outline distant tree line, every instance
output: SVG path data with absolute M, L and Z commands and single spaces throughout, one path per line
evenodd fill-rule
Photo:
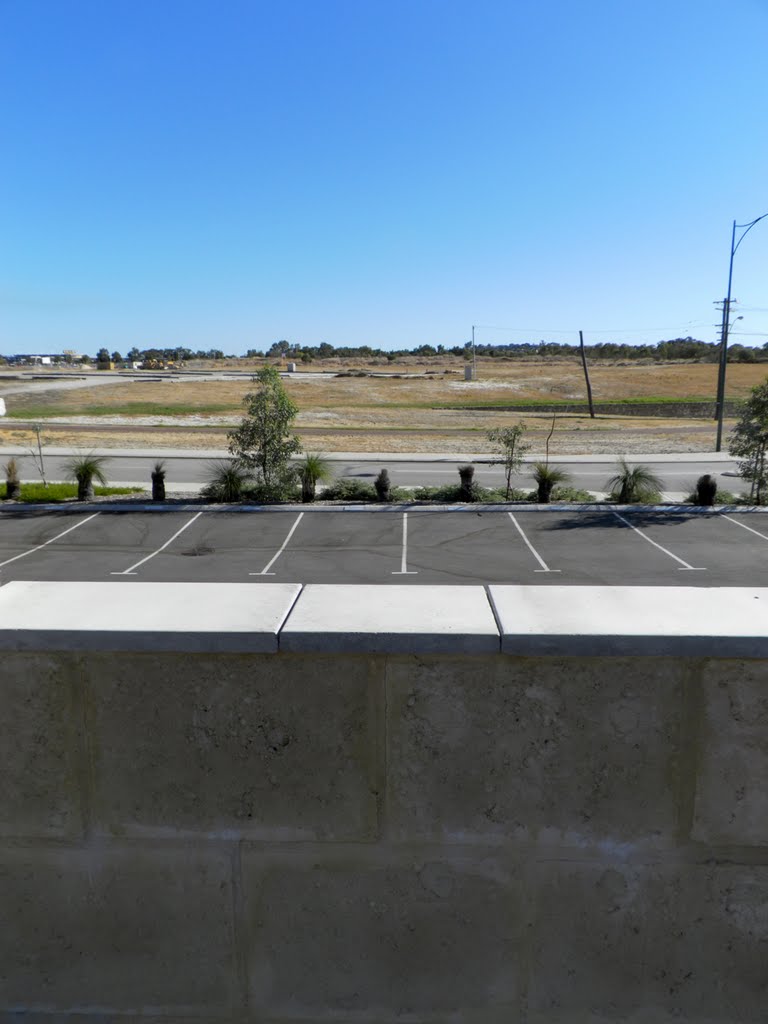
M 409 349 L 386 350 L 370 346 L 335 346 L 326 342 L 313 346 L 301 345 L 280 339 L 266 350 L 250 349 L 243 356 L 227 355 L 220 349 L 194 350 L 183 346 L 144 348 L 132 347 L 124 357 L 119 351 L 110 352 L 104 347 L 96 355 L 97 362 L 141 362 L 151 364 L 185 363 L 194 360 L 216 361 L 225 359 L 252 358 L 286 359 L 307 364 L 317 359 L 335 357 L 349 359 L 381 358 L 392 362 L 405 356 L 426 357 L 453 356 L 471 360 L 472 352 L 471 345 L 447 346 L 425 344 Z M 632 345 L 613 342 L 602 342 L 584 346 L 587 356 L 591 361 L 612 360 L 694 361 L 715 363 L 719 360 L 720 345 L 686 337 L 646 344 Z M 579 347 L 573 344 L 541 341 L 537 343 L 475 344 L 475 355 L 494 358 L 548 358 L 579 357 Z M 759 349 L 735 343 L 728 348 L 728 362 L 755 363 L 768 362 L 768 342 Z M 77 357 L 69 349 L 62 357 L 63 362 L 90 361 L 88 356 Z M 0 363 L 6 361 L 0 355 Z
M 330 357 L 356 358 L 379 357 L 392 361 L 404 356 L 426 357 L 448 355 L 470 359 L 472 354 L 471 345 L 449 346 L 424 344 L 410 349 L 385 350 L 368 346 L 334 346 L 326 342 L 316 346 L 299 345 L 283 340 L 274 343 L 267 351 L 249 349 L 245 357 L 287 358 L 305 362 Z M 652 344 L 631 345 L 613 342 L 602 342 L 585 346 L 586 355 L 593 360 L 631 360 L 650 359 L 660 361 L 684 360 L 718 362 L 720 347 L 719 343 L 709 343 L 690 337 L 662 341 Z M 579 347 L 573 344 L 541 341 L 537 343 L 475 344 L 476 355 L 494 358 L 536 357 L 575 357 L 579 355 Z M 728 355 L 729 362 L 768 362 L 768 342 L 761 348 L 753 348 L 736 343 L 729 346 Z

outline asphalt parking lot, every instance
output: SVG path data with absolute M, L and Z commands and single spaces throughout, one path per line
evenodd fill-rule
M 3 512 L 0 516 L 0 586 L 12 580 L 242 582 L 465 584 L 492 583 L 579 585 L 762 586 L 768 581 L 768 517 L 758 512 L 707 513 L 678 509 L 651 512 L 640 510 L 460 510 L 280 510 L 237 512 L 192 509 L 172 512 L 109 511 Z

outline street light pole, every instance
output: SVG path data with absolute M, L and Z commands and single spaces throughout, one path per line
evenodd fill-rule
M 724 410 L 728 336 L 730 325 L 730 314 L 733 267 L 735 253 L 747 233 L 761 220 L 768 217 L 767 213 L 746 224 L 737 224 L 734 219 L 732 230 L 727 295 L 723 304 L 723 315 L 721 331 L 721 346 L 717 389 L 716 408 L 717 424 L 716 451 L 720 453 L 722 446 L 722 441 Z M 736 228 L 744 229 L 736 242 Z
M 476 380 L 476 363 L 475 340 L 475 325 L 472 325 L 472 363 L 473 369 L 472 376 L 473 380 Z

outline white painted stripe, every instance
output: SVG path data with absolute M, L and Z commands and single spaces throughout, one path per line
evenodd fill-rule
M 124 571 L 118 572 L 112 572 L 111 575 L 123 575 L 134 574 L 136 569 L 150 560 L 167 548 L 172 542 L 203 514 L 203 510 L 194 516 L 158 549 L 147 556 Z
M 407 517 L 408 513 L 403 512 L 402 551 L 401 570 L 392 572 L 393 575 L 409 574 L 418 574 L 418 571 L 407 571 Z
M 66 530 L 43 543 L 31 549 L 4 561 L 0 563 L 0 568 L 28 555 L 40 550 L 46 546 L 52 543 L 83 525 L 97 516 L 99 513 L 97 512 L 80 521 Z
M 721 514 L 721 518 L 725 519 L 762 538 L 768 540 L 768 536 L 736 520 L 725 514 Z
M 549 568 L 528 539 L 526 535 L 512 513 L 510 511 L 508 514 L 513 524 L 516 528 L 530 551 L 538 562 L 541 567 L 539 570 L 533 570 L 536 572 L 560 572 L 560 570 L 554 570 Z
M 618 513 L 612 510 L 613 515 L 653 546 L 660 550 L 679 563 L 683 569 L 691 571 L 706 571 L 705 567 L 694 567 L 689 564 L 656 542 Z
M 252 572 L 248 574 L 254 576 L 261 575 L 273 575 L 269 571 L 271 567 L 285 550 L 293 534 L 304 516 L 304 512 L 301 512 L 293 524 L 281 547 L 261 572 Z

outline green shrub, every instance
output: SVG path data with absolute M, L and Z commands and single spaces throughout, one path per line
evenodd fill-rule
M 591 503 L 595 502 L 594 495 L 589 491 L 572 486 L 556 486 L 552 491 L 550 497 L 550 502 L 555 503 Z M 538 503 L 539 495 L 538 489 L 530 492 L 529 499 L 531 502 Z
M 340 478 L 332 483 L 323 491 L 321 496 L 323 500 L 364 501 L 373 502 L 377 500 L 376 490 L 373 485 L 354 478 Z
M 742 496 L 736 496 L 731 492 L 718 488 L 715 495 L 714 505 L 729 505 L 742 503 Z M 684 500 L 685 502 L 695 505 L 699 505 L 699 500 L 696 488 L 692 488 Z M 748 501 L 747 504 L 754 504 L 754 502 Z
M 461 485 L 446 484 L 446 485 L 418 487 L 413 492 L 414 500 L 422 502 L 426 501 L 455 504 L 464 502 Z M 473 502 L 495 504 L 507 502 L 506 488 L 489 488 L 473 485 Z M 511 490 L 509 500 L 511 502 L 518 502 L 527 500 L 528 496 L 525 492 L 518 490 Z

